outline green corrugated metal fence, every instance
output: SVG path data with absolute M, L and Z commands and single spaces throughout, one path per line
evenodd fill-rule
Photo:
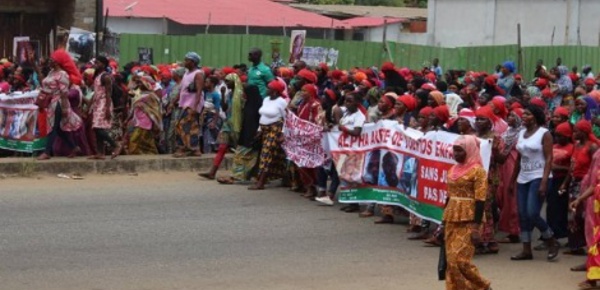
M 391 42 L 386 43 L 390 54 L 385 52 L 383 43 L 357 41 L 341 41 L 314 39 L 307 39 L 306 46 L 334 48 L 339 50 L 338 68 L 346 69 L 357 67 L 379 66 L 391 57 L 397 65 L 414 69 L 418 69 L 435 58 L 439 58 L 443 69 L 461 69 L 481 71 L 491 71 L 499 64 L 507 60 L 518 61 L 518 45 L 447 48 L 415 45 Z M 251 47 L 260 47 L 265 53 L 265 61 L 270 62 L 271 41 L 281 42 L 281 51 L 286 52 L 289 46 L 289 38 L 263 35 L 213 35 L 179 36 L 122 34 L 120 41 L 120 59 L 123 63 L 132 60 L 138 60 L 138 47 L 154 48 L 154 63 L 168 63 L 182 60 L 187 51 L 197 51 L 203 58 L 203 65 L 214 67 L 227 66 L 247 62 L 247 54 Z M 518 70 L 527 78 L 532 78 L 537 59 L 544 59 L 546 66 L 553 66 L 557 57 L 561 57 L 565 65 L 582 67 L 586 63 L 600 69 L 600 47 L 574 46 L 523 47 L 523 67 Z M 287 59 L 287 53 L 282 53 L 283 60 Z

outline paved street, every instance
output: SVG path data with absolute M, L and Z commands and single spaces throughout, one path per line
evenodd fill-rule
M 372 219 L 359 219 L 356 214 L 345 214 L 334 208 L 319 206 L 283 189 L 271 189 L 261 192 L 251 192 L 240 186 L 226 186 L 198 179 L 194 173 L 148 173 L 137 176 L 117 175 L 86 176 L 85 180 L 69 180 L 48 176 L 38 179 L 0 179 L 0 289 L 14 290 L 25 289 L 97 290 L 118 289 L 278 289 L 402 289 L 407 290 L 444 289 L 444 284 L 436 279 L 438 249 L 423 247 L 421 242 L 407 241 L 404 225 L 375 226 Z M 571 273 L 568 269 L 585 259 L 562 256 L 555 264 L 546 262 L 541 252 L 533 262 L 509 262 L 509 256 L 517 252 L 520 245 L 503 246 L 499 256 L 478 257 L 476 262 L 483 274 L 493 281 L 493 289 L 576 289 L 575 284 L 584 279 L 584 273 Z

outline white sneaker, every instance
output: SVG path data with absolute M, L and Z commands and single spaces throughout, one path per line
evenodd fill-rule
M 318 197 L 315 199 L 318 203 L 319 202 L 324 205 L 332 206 L 334 205 L 334 201 L 329 198 L 331 197 L 327 196 L 322 196 L 324 197 Z

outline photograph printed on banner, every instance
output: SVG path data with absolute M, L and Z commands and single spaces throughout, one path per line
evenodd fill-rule
M 396 188 L 399 184 L 399 176 L 401 171 L 402 165 L 403 159 L 403 155 L 390 151 L 386 150 L 382 150 L 381 153 L 382 154 L 381 167 L 379 171 L 378 186 L 385 187 L 392 187 Z
M 336 169 L 339 173 L 339 179 L 349 184 L 362 184 L 361 171 L 362 167 L 363 169 L 364 154 L 333 154 L 332 157 L 336 165 Z
M 418 166 L 418 159 L 412 156 L 406 155 L 405 154 L 402 169 L 400 175 L 400 181 L 398 185 L 399 189 L 406 194 L 415 199 L 417 198 L 417 186 L 418 174 L 417 170 Z
M 381 150 L 377 149 L 369 151 L 366 155 L 365 162 L 366 164 L 363 171 L 364 172 L 363 179 L 365 184 L 374 185 L 378 184 L 379 175 L 381 160 Z

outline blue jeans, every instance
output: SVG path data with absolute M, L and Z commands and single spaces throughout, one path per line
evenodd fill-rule
M 319 191 L 324 191 L 327 189 L 327 185 L 328 177 L 331 177 L 331 182 L 327 191 L 328 193 L 335 194 L 340 184 L 340 180 L 338 176 L 337 172 L 334 166 L 332 164 L 332 169 L 328 170 L 323 167 L 319 167 L 317 171 L 317 186 Z
M 540 215 L 541 210 L 543 203 L 543 199 L 541 199 L 538 192 L 542 178 L 536 179 L 524 184 L 518 183 L 517 186 L 517 201 L 521 234 L 520 234 L 522 243 L 531 242 L 533 229 L 536 228 L 542 233 L 542 238 L 547 239 L 552 238 L 553 234 L 547 223 Z M 548 184 L 551 184 L 551 180 L 548 180 Z

